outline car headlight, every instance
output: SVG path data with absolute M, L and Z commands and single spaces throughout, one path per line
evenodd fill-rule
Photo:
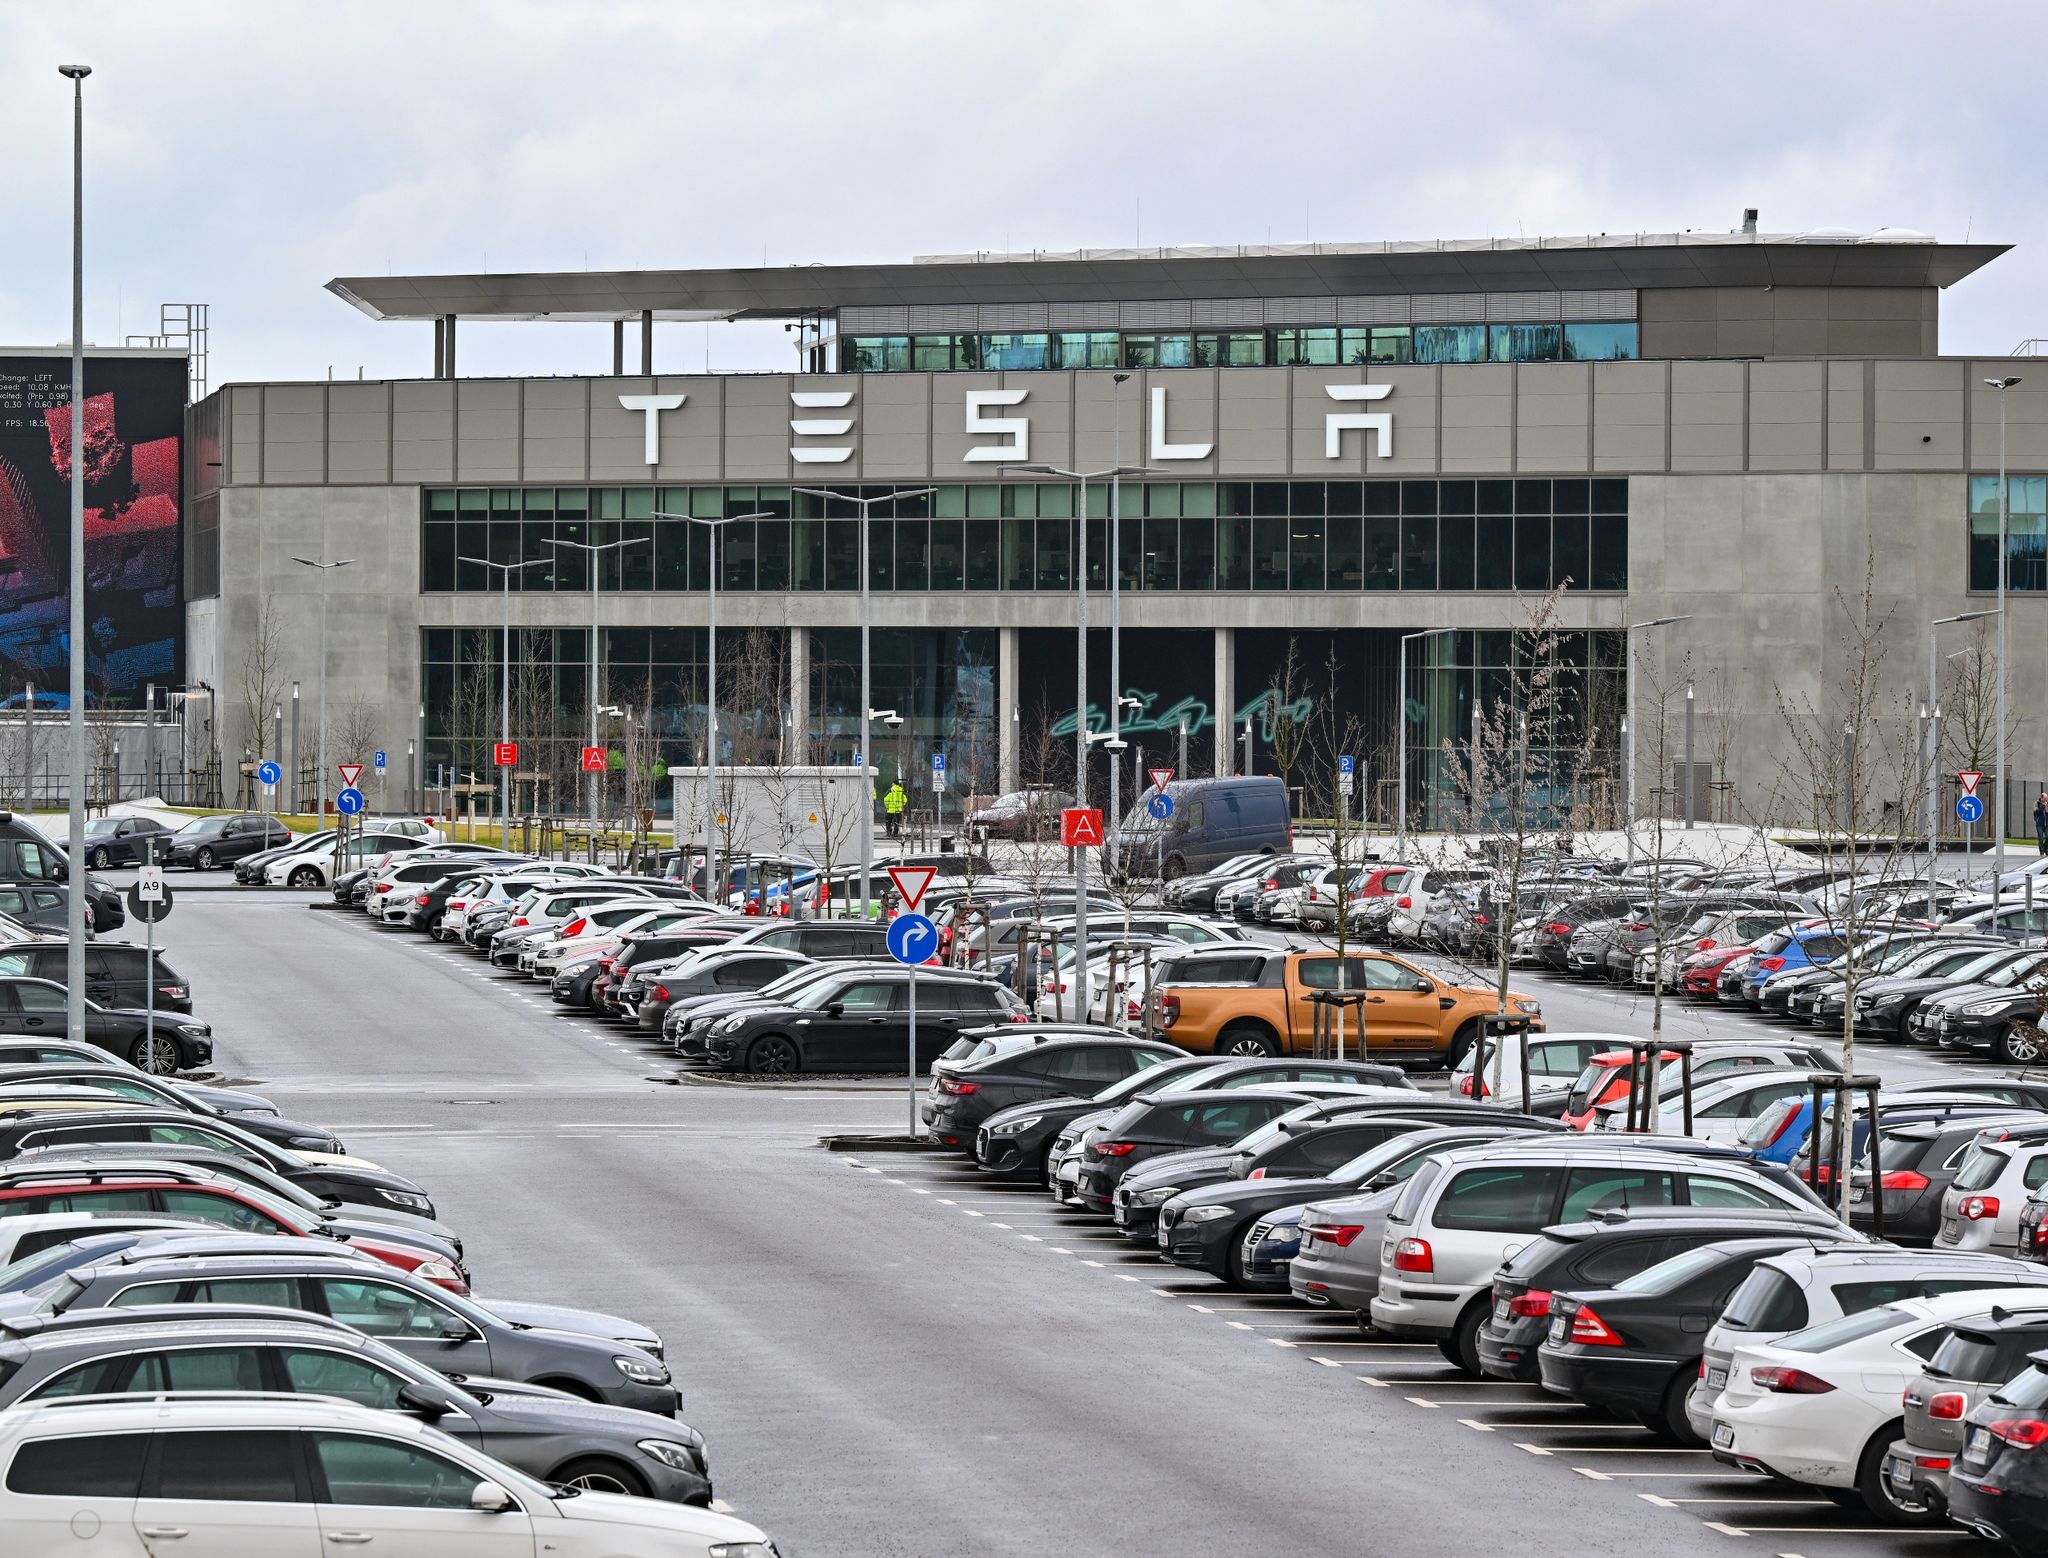
M 423 1280 L 443 1284 L 462 1281 L 462 1274 L 456 1267 L 443 1260 L 432 1259 L 422 1263 L 413 1269 L 413 1274 Z
M 1979 1016 L 1993 1015 L 2008 1008 L 2016 1003 L 2015 998 L 2007 997 L 1968 1004 L 1962 1008 L 1962 1015 Z
M 1541 1014 L 1541 1006 L 1539 1001 L 1517 997 L 1512 1004 L 1518 1012 L 1532 1016 Z
M 340 1144 L 334 1137 L 322 1135 L 308 1135 L 291 1137 L 286 1145 L 295 1150 L 319 1153 L 340 1154 Z
M 623 1376 L 634 1383 L 649 1385 L 664 1385 L 670 1383 L 670 1375 L 665 1367 L 648 1359 L 619 1355 L 615 1355 L 612 1361 Z
M 707 1558 L 779 1558 L 779 1553 L 772 1541 L 745 1541 L 730 1543 L 713 1543 L 706 1548 Z
M 640 1450 L 668 1467 L 679 1471 L 695 1473 L 702 1471 L 702 1463 L 698 1452 L 688 1445 L 667 1440 L 651 1439 L 639 1441 L 637 1446 Z
M 1143 1206 L 1157 1206 L 1180 1193 L 1181 1186 L 1160 1186 L 1132 1192 L 1129 1198 L 1129 1204 Z
M 1024 1133 L 1039 1123 L 1041 1116 L 1031 1115 L 1006 1122 L 991 1128 L 990 1134 L 1008 1136 Z
M 743 1026 L 746 1020 L 744 1016 L 737 1015 L 729 1017 L 718 1023 L 712 1031 L 719 1034 L 733 1033 Z
M 1224 1206 L 1208 1205 L 1194 1207 L 1187 1212 L 1181 1220 L 1185 1223 L 1205 1223 L 1220 1219 L 1228 1215 L 1231 1209 Z
M 377 1192 L 381 1199 L 390 1204 L 403 1210 L 425 1216 L 431 1214 L 431 1203 L 427 1197 L 418 1194 L 388 1189 L 379 1188 Z

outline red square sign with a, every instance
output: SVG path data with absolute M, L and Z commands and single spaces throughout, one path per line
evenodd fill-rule
M 502 767 L 516 766 L 518 759 L 518 745 L 512 742 L 499 742 L 493 744 L 493 761 L 495 766 Z
M 1061 845 L 1068 848 L 1100 846 L 1103 842 L 1103 815 L 1100 809 L 1082 808 L 1063 809 L 1061 820 Z
M 604 773 L 608 766 L 608 754 L 606 748 L 594 746 L 587 746 L 581 749 L 581 771 L 588 773 Z

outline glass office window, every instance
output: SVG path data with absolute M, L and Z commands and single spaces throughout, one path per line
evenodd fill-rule
M 1260 514 L 1253 517 L 1251 534 L 1252 564 L 1251 586 L 1254 590 L 1283 591 L 1288 588 L 1289 523 L 1284 514 Z
M 979 338 L 980 366 L 986 369 L 1041 370 L 1051 366 L 1051 337 L 1045 332 L 986 334 Z
M 1117 530 L 1119 589 L 1127 591 L 1141 589 L 1144 570 L 1144 533 L 1142 517 L 1132 516 L 1120 520 Z M 1126 500 L 1143 495 L 1132 493 L 1127 487 Z
M 915 336 L 912 345 L 912 366 L 916 371 L 937 372 L 972 370 L 980 367 L 980 338 L 974 335 Z
M 1374 327 L 1346 327 L 1341 331 L 1339 360 L 1346 363 L 1405 363 L 1411 361 L 1413 348 L 1411 330 L 1406 326 L 1378 326 Z
M 1109 526 L 1105 523 L 1097 523 L 1093 517 L 1085 527 L 1085 551 L 1088 589 L 1094 590 L 1107 589 Z M 1096 496 L 1097 489 L 1090 489 L 1089 504 L 1091 517 L 1097 514 Z M 1104 491 L 1102 495 L 1106 502 L 1107 495 Z
M 2048 539 L 2048 477 L 2033 475 L 2009 475 L 2006 499 L 2007 554 L 2009 561 L 2006 581 L 2009 591 L 2038 591 L 2048 588 L 2048 552 L 2044 552 L 2044 539 Z M 2000 522 L 2000 490 L 1996 475 L 1971 477 L 1969 491 L 1969 589 L 1994 593 L 1998 587 L 1997 544 Z
M 1361 521 L 1362 530 L 1363 588 L 1369 591 L 1394 590 L 1400 588 L 1400 521 L 1398 516 L 1367 513 Z
M 1124 337 L 1124 365 L 1128 368 L 1181 368 L 1195 365 L 1193 336 L 1184 334 L 1128 335 Z
M 1563 326 L 1563 354 L 1566 359 L 1596 361 L 1636 359 L 1639 355 L 1637 324 L 1632 322 L 1570 322 Z
M 911 367 L 911 337 L 898 336 L 849 337 L 846 343 L 846 368 L 853 372 L 893 372 L 908 371 Z
M 995 518 L 1001 513 L 1002 488 L 989 485 L 977 485 L 966 488 L 966 516 L 970 518 Z
M 1585 516 L 1558 514 L 1552 521 L 1551 581 L 1553 586 L 1563 585 L 1576 590 L 1588 589 L 1590 581 L 1590 558 L 1589 521 Z
M 956 591 L 965 588 L 988 591 L 997 587 L 997 545 L 994 525 L 971 520 L 934 519 L 931 524 L 929 562 L 931 588 L 935 591 Z M 967 537 L 971 535 L 978 539 L 971 548 Z
M 1037 587 L 1040 592 L 1070 590 L 1073 586 L 1072 560 L 1073 521 L 1041 518 L 1036 523 L 1036 565 Z
M 1468 514 L 1443 514 L 1439 519 L 1439 563 L 1438 588 L 1445 590 L 1471 590 L 1476 586 L 1476 558 L 1474 550 L 1475 516 Z
M 894 588 L 900 591 L 922 591 L 929 588 L 930 570 L 930 520 L 898 520 L 894 523 L 896 572 Z
M 1006 518 L 1030 518 L 1038 515 L 1037 486 L 1027 483 L 1007 484 L 1000 489 L 1000 514 Z
M 1267 338 L 1264 331 L 1247 331 L 1196 335 L 1194 366 L 1219 367 L 1264 366 L 1267 360 Z
M 1184 591 L 1210 591 L 1216 589 L 1216 522 L 1213 516 L 1185 516 L 1180 520 L 1179 543 L 1179 588 Z
M 1513 588 L 1514 580 L 1513 562 L 1514 520 L 1511 512 L 1483 512 L 1476 516 L 1474 549 L 1476 569 L 1475 588 L 1485 591 L 1504 591 Z
M 1417 325 L 1413 331 L 1413 361 L 1420 363 L 1453 363 L 1486 361 L 1488 344 L 1487 327 L 1482 324 L 1469 325 Z
M 1142 587 L 1149 591 L 1166 591 L 1178 588 L 1178 520 L 1170 517 L 1148 517 L 1143 522 L 1142 572 Z
M 1251 521 L 1248 515 L 1232 514 L 1216 519 L 1216 588 L 1225 591 L 1242 591 L 1248 588 L 1251 575 Z
M 1411 514 L 1402 518 L 1402 588 L 1411 591 L 1436 589 L 1436 516 Z
M 1326 520 L 1318 515 L 1306 515 L 1297 513 L 1289 522 L 1289 588 L 1297 591 L 1322 590 L 1326 587 L 1325 565 L 1326 557 Z
M 1551 521 L 1549 514 L 1524 515 L 1517 517 L 1515 537 L 1515 588 L 1525 593 L 1546 591 L 1550 587 Z
M 789 589 L 791 580 L 790 561 L 790 522 L 779 519 L 759 522 L 757 532 L 757 588 L 764 592 L 781 592 Z
M 1062 369 L 1114 368 L 1120 363 L 1120 340 L 1116 331 L 1069 332 L 1060 332 L 1055 338 L 1057 366 Z
M 1357 591 L 1363 587 L 1362 521 L 1357 515 L 1333 514 L 1326 521 L 1327 553 L 1326 588 L 1335 591 Z
M 1217 512 L 1216 484 L 1207 482 L 1180 483 L 1180 511 L 1183 516 L 1198 517 L 1213 517 Z
M 1591 524 L 1591 588 L 1598 591 L 1624 591 L 1628 586 L 1627 518 L 1619 515 L 1594 515 Z
M 1562 325 L 1555 323 L 1518 323 L 1514 324 L 1495 324 L 1489 327 L 1491 360 L 1499 362 L 1549 361 L 1559 359 L 1562 349 Z
M 1301 327 L 1277 329 L 1270 332 L 1270 361 L 1275 365 L 1335 365 L 1338 361 L 1338 331 L 1333 327 Z
M 1012 518 L 1003 521 L 1001 528 L 1001 587 L 1006 590 L 1027 592 L 1036 588 L 1035 562 L 1036 552 L 1034 534 L 1035 520 Z
M 816 591 L 825 588 L 825 522 L 815 517 L 791 521 L 792 583 L 797 591 Z

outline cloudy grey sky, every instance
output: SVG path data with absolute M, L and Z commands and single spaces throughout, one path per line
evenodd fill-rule
M 160 301 L 212 304 L 213 381 L 427 373 L 427 326 L 374 324 L 321 289 L 336 274 L 884 261 L 979 248 L 1413 238 L 1730 228 L 1755 204 L 1767 230 L 1898 226 L 2019 246 L 1944 300 L 1945 350 L 2000 352 L 2048 329 L 2039 132 L 2025 118 L 2048 15 L 2030 4 L 1738 3 L 1219 0 L 835 0 L 629 0 L 279 4 L 271 0 L 112 1 L 0 10 L 0 86 L 13 142 L 0 164 L 0 342 L 57 342 L 68 324 L 68 90 L 57 63 L 88 62 L 88 338 L 105 344 L 152 326 Z M 466 327 L 464 373 L 608 369 L 605 325 Z M 782 367 L 791 360 L 779 329 L 711 327 L 713 367 Z M 656 365 L 702 367 L 705 327 L 664 326 Z

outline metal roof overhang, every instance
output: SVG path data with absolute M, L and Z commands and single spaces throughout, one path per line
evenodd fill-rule
M 917 263 L 705 270 L 517 273 L 335 278 L 327 288 L 374 319 L 425 321 L 448 315 L 470 320 L 612 321 L 652 314 L 665 322 L 826 316 L 843 307 L 1128 301 L 1178 299 L 1756 286 L 1948 287 L 2007 251 L 2010 245 L 1843 241 L 1692 241 L 1659 244 L 1393 248 L 1288 254 L 1260 253 L 1045 259 L 948 259 Z

